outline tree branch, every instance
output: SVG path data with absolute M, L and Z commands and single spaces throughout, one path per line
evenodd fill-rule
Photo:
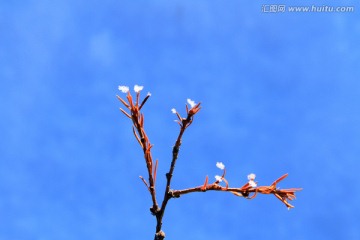
M 144 116 L 140 111 L 151 95 L 149 92 L 140 104 L 140 92 L 144 87 L 135 85 L 134 90 L 136 93 L 135 104 L 127 86 L 119 86 L 119 90 L 127 94 L 126 96 L 127 102 L 117 95 L 118 100 L 130 111 L 130 113 L 120 108 L 121 112 L 127 117 L 131 119 L 133 124 L 133 133 L 136 139 L 143 151 L 148 174 L 148 182 L 142 177 L 140 177 L 150 193 L 152 201 L 151 213 L 157 218 L 156 230 L 154 240 L 164 240 L 165 234 L 162 230 L 162 221 L 168 201 L 172 198 L 178 198 L 183 195 L 196 192 L 216 191 L 229 192 L 237 196 L 248 199 L 252 199 L 256 197 L 258 193 L 263 194 L 272 194 L 286 205 L 289 209 L 294 207 L 288 202 L 295 199 L 295 193 L 303 189 L 299 188 L 281 189 L 277 188 L 277 184 L 289 175 L 285 174 L 276 180 L 269 186 L 257 186 L 255 180 L 255 174 L 248 174 L 248 182 L 241 187 L 236 188 L 230 187 L 228 182 L 225 178 L 226 172 L 225 166 L 220 161 L 215 165 L 223 171 L 223 175 L 215 175 L 216 181 L 210 184 L 207 175 L 203 184 L 199 186 L 191 188 L 179 190 L 171 190 L 171 183 L 181 144 L 183 135 L 188 127 L 193 123 L 194 116 L 201 110 L 200 103 L 196 104 L 188 98 L 187 101 L 191 108 L 186 105 L 187 118 L 182 118 L 178 112 L 174 109 L 171 110 L 177 117 L 180 130 L 172 150 L 172 158 L 169 170 L 166 174 L 166 185 L 163 199 L 160 209 L 157 202 L 155 185 L 158 165 L 158 159 L 153 165 L 151 150 L 152 146 L 144 128 Z M 225 186 L 220 185 L 221 181 L 225 183 Z
M 161 232 L 162 224 L 162 218 L 163 218 L 168 201 L 172 198 L 170 191 L 171 182 L 176 163 L 182 140 L 182 137 L 185 131 L 191 124 L 193 120 L 194 115 L 200 111 L 201 107 L 200 108 L 200 103 L 199 103 L 194 106 L 189 111 L 187 106 L 186 104 L 187 113 L 187 117 L 185 118 L 181 118 L 180 114 L 176 112 L 176 116 L 177 115 L 179 119 L 180 131 L 172 151 L 172 160 L 170 166 L 169 172 L 167 174 L 166 172 L 166 177 L 167 181 L 163 200 L 160 210 L 156 216 L 157 218 L 156 233 L 157 233 Z M 155 236 L 155 239 L 158 240 L 160 236 Z
M 140 89 L 136 93 L 136 101 L 134 105 L 132 97 L 129 91 L 127 91 L 127 97 L 128 103 L 125 102 L 121 97 L 117 96 L 120 102 L 124 104 L 130 111 L 130 114 L 126 112 L 122 109 L 121 110 L 126 116 L 131 118 L 133 123 L 133 133 L 143 151 L 146 164 L 148 172 L 148 178 L 149 184 L 147 184 L 145 180 L 141 177 L 142 180 L 148 188 L 152 199 L 153 205 L 150 209 L 151 213 L 155 215 L 159 210 L 159 209 L 156 197 L 155 180 L 154 181 L 155 176 L 153 176 L 153 162 L 152 158 L 151 151 L 152 146 L 146 133 L 144 127 L 144 115 L 140 112 L 140 108 L 142 108 L 145 103 L 150 96 L 149 93 L 139 106 L 140 93 Z
M 230 192 L 239 197 L 244 197 L 248 199 L 252 199 L 256 197 L 257 193 L 266 194 L 272 194 L 285 204 L 289 208 L 293 208 L 294 206 L 288 203 L 288 200 L 295 200 L 295 192 L 302 190 L 301 188 L 279 189 L 276 186 L 276 184 L 288 176 L 288 174 L 284 174 L 284 175 L 277 179 L 274 183 L 269 186 L 251 187 L 249 183 L 247 183 L 241 187 L 237 188 L 225 187 L 219 185 L 219 180 L 211 184 L 203 185 L 191 188 L 180 190 L 171 190 L 170 193 L 171 197 L 178 198 L 182 195 L 195 192 L 217 191 Z M 254 195 L 250 196 L 251 192 Z M 225 180 L 224 176 L 222 180 Z

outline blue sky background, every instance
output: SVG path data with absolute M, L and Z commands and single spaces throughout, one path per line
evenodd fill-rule
M 355 5 L 354 13 L 261 13 L 262 4 L 280 4 L 284 2 L 259 0 L 253 1 L 116 1 L 112 0 L 96 1 L 70 0 L 4 1 L 0 2 L 0 110 L 0 240 L 72 240 L 153 239 L 155 220 L 149 213 L 150 197 L 138 175 L 146 176 L 145 164 L 140 150 L 132 134 L 130 121 L 117 110 L 121 105 L 115 97 L 118 85 L 145 85 L 144 93 L 151 92 L 152 96 L 144 108 L 146 130 L 153 145 L 153 157 L 159 159 L 158 200 L 162 199 L 165 177 L 171 158 L 171 148 L 179 131 L 170 109 L 174 107 L 181 113 L 185 112 L 186 97 L 202 102 L 203 107 L 184 137 L 172 185 L 176 190 L 202 184 L 206 175 L 213 176 L 220 173 L 214 164 L 221 160 L 227 167 L 227 178 L 232 186 L 240 186 L 245 183 L 247 174 L 254 172 L 260 185 L 267 185 L 286 172 L 290 175 L 278 187 L 303 187 L 293 204 L 297 207 L 290 211 L 273 196 L 260 196 L 250 201 L 225 193 L 214 192 L 190 194 L 170 201 L 165 215 L 163 228 L 169 239 L 360 239 L 360 191 L 359 187 L 360 97 L 360 31 L 359 4 L 355 1 L 286 1 L 287 6 Z

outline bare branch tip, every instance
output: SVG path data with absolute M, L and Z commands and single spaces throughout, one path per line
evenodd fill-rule
M 151 192 L 150 189 L 150 188 L 148 184 L 145 179 L 141 176 L 138 177 L 143 181 L 143 182 L 147 188 L 149 192 Z

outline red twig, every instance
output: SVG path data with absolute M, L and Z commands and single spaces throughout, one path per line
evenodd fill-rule
M 247 183 L 241 187 L 237 188 L 232 188 L 228 187 L 228 184 L 223 175 L 222 178 L 226 183 L 225 187 L 219 185 L 219 181 L 215 181 L 214 183 L 205 185 L 197 186 L 197 187 L 180 190 L 171 190 L 172 197 L 177 198 L 182 195 L 194 192 L 219 191 L 230 192 L 237 196 L 244 197 L 248 199 L 252 199 L 255 198 L 257 193 L 266 194 L 272 194 L 280 200 L 289 208 L 293 208 L 293 205 L 289 204 L 289 200 L 295 200 L 295 192 L 302 190 L 301 188 L 279 189 L 276 188 L 276 184 L 283 180 L 283 179 L 287 177 L 287 173 L 275 181 L 269 186 L 251 187 L 249 183 Z M 254 193 L 251 197 L 250 193 Z
M 148 172 L 149 183 L 146 182 L 144 178 L 140 177 L 144 183 L 147 187 L 151 195 L 153 205 L 150 209 L 153 214 L 156 214 L 159 210 L 158 204 L 156 198 L 155 182 L 156 172 L 156 167 L 154 172 L 155 176 L 153 174 L 153 162 L 152 158 L 151 151 L 152 146 L 146 133 L 144 129 L 144 114 L 140 113 L 140 109 L 145 103 L 150 96 L 149 93 L 142 102 L 139 107 L 140 92 L 141 89 L 137 89 L 136 96 L 136 101 L 134 105 L 132 97 L 129 91 L 127 91 L 127 102 L 117 95 L 117 97 L 120 102 L 124 104 L 126 108 L 130 109 L 130 114 L 122 109 L 120 109 L 126 116 L 132 119 L 133 125 L 133 133 L 139 144 L 143 150 L 146 164 Z M 139 87 L 138 85 L 134 88 Z

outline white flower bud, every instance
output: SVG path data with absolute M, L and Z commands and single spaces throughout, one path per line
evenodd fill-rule
M 217 162 L 216 164 L 216 168 L 217 167 L 222 170 L 226 169 L 225 168 L 225 165 L 221 162 Z
M 135 85 L 134 87 L 134 91 L 137 93 L 141 91 L 143 88 L 143 86 Z
M 192 108 L 196 105 L 195 101 L 192 101 L 192 100 L 188 98 L 187 101 L 187 102 L 191 107 Z
M 125 86 L 119 86 L 118 88 L 121 92 L 126 93 L 129 91 L 129 87 Z

